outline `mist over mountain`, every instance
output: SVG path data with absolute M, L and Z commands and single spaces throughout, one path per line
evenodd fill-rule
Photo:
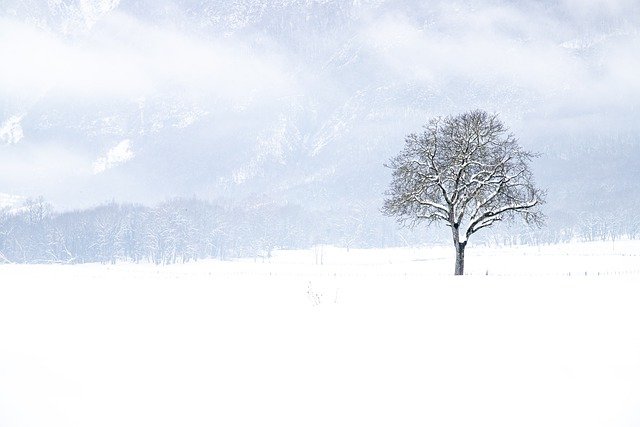
M 640 93 L 640 4 L 634 0 L 484 1 L 365 1 L 297 0 L 264 1 L 128 0 L 5 0 L 0 7 L 0 191 L 11 204 L 25 197 L 41 195 L 61 210 L 87 207 L 108 201 L 154 203 L 181 195 L 208 199 L 229 198 L 247 203 L 289 203 L 319 209 L 354 205 L 376 215 L 391 174 L 382 164 L 401 149 L 405 134 L 419 131 L 430 117 L 479 108 L 498 113 L 525 148 L 542 153 L 534 165 L 537 181 L 548 190 L 547 215 L 551 223 L 568 227 L 589 215 L 604 216 L 624 211 L 629 218 L 640 208 L 640 123 L 638 118 Z

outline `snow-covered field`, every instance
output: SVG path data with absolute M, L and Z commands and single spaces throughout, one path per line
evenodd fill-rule
M 211 261 L 161 267 L 152 265 L 0 266 L 0 427 L 224 426 L 639 426 L 640 418 L 640 242 L 626 241 L 532 247 L 468 248 L 466 277 L 453 277 L 453 248 L 350 250 L 323 247 L 305 251 L 277 252 L 270 260 Z

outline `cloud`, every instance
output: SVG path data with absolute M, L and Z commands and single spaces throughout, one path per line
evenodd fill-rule
M 371 21 L 359 35 L 369 52 L 397 75 L 397 79 L 417 81 L 452 99 L 452 103 L 461 108 L 493 106 L 502 111 L 516 110 L 533 112 L 537 116 L 550 119 L 556 116 L 566 117 L 566 113 L 579 117 L 586 116 L 604 118 L 615 115 L 623 116 L 627 126 L 635 126 L 632 116 L 640 94 L 639 81 L 635 75 L 640 67 L 640 36 L 635 22 L 621 18 L 634 7 L 631 2 L 590 0 L 585 8 L 591 13 L 605 8 L 608 14 L 599 15 L 608 25 L 590 27 L 585 31 L 579 23 L 586 9 L 570 9 L 571 1 L 567 0 L 558 8 L 543 8 L 530 4 L 492 6 L 488 3 L 478 3 L 471 7 L 461 8 L 454 3 L 442 3 L 434 8 L 432 19 L 422 23 L 404 14 L 388 14 Z M 603 125 L 592 120 L 594 127 Z M 480 101 L 486 105 L 476 105 Z
M 94 174 L 99 174 L 119 164 L 124 163 L 130 160 L 134 157 L 134 153 L 131 147 L 131 141 L 127 139 L 120 142 L 108 151 L 105 156 L 98 158 L 93 165 L 93 170 Z
M 602 21 L 607 20 L 611 18 L 618 19 L 622 18 L 626 19 L 634 17 L 633 12 L 637 12 L 639 9 L 637 0 L 561 0 L 560 4 L 566 16 L 573 17 L 582 20 L 588 17 Z
M 84 154 L 63 146 L 55 141 L 41 142 L 37 144 L 25 143 L 9 146 L 0 147 L 2 151 L 0 155 L 1 162 L 0 173 L 0 181 L 3 192 L 31 197 L 42 195 L 47 198 L 55 192 L 67 193 L 67 185 L 71 182 L 84 180 L 91 175 L 90 163 Z
M 0 95 L 28 98 L 38 98 L 58 95 L 67 99 L 80 98 L 87 99 L 133 98 L 158 93 L 171 89 L 230 102 L 240 102 L 288 93 L 295 87 L 285 59 L 278 54 L 262 52 L 234 38 L 219 39 L 199 37 L 168 27 L 160 27 L 144 23 L 123 13 L 112 11 L 93 26 L 90 32 L 81 36 L 70 38 L 10 17 L 0 18 L 0 54 L 7 65 L 0 68 Z

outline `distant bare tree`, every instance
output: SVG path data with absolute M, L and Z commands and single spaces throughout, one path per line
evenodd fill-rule
M 10 224 L 10 220 L 9 207 L 0 207 L 0 263 L 7 263 L 11 262 L 5 254 L 10 245 L 8 241 L 12 234 L 12 227 Z
M 515 138 L 495 115 L 480 111 L 473 111 L 454 116 L 431 119 L 424 127 L 424 133 L 407 135 L 404 149 L 385 166 L 391 168 L 393 178 L 382 209 L 384 214 L 397 217 L 400 224 L 414 226 L 420 222 L 432 223 L 443 222 L 451 228 L 456 254 L 455 275 L 464 274 L 464 251 L 470 236 L 480 230 L 503 220 L 520 216 L 528 223 L 541 224 L 543 216 L 537 207 L 544 202 L 544 193 L 535 186 L 529 164 L 534 155 L 522 149 Z
M 96 210 L 93 227 L 95 231 L 95 240 L 93 243 L 93 254 L 97 256 L 99 261 L 103 263 L 115 263 L 122 253 L 123 227 L 123 215 L 119 206 L 115 203 L 111 203 L 100 207 Z

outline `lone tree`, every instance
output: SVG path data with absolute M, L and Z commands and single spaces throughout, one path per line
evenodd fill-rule
M 393 178 L 382 209 L 385 215 L 396 217 L 401 224 L 413 227 L 420 222 L 432 223 L 443 222 L 451 229 L 456 252 L 455 275 L 462 275 L 464 271 L 464 253 L 468 240 L 471 235 L 500 221 L 520 216 L 528 223 L 541 224 L 543 217 L 538 208 L 544 201 L 544 193 L 536 187 L 528 164 L 535 155 L 522 149 L 515 138 L 494 114 L 477 110 L 455 116 L 432 118 L 424 127 L 424 133 L 407 135 L 403 151 L 385 165 L 393 170 Z

